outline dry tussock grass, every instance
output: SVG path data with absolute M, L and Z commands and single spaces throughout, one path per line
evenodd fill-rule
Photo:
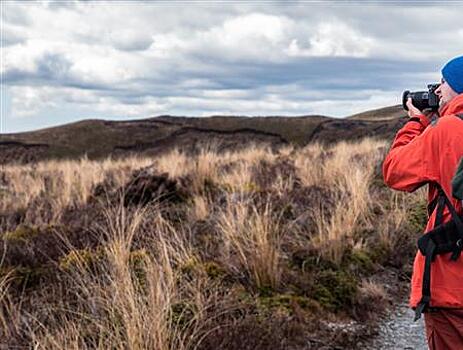
M 376 166 L 381 162 L 385 142 L 371 139 L 353 143 L 342 142 L 331 146 L 312 144 L 300 149 L 289 146 L 273 152 L 268 148 L 255 146 L 235 152 L 219 153 L 217 145 L 209 145 L 194 157 L 177 150 L 155 159 L 135 158 L 120 160 L 91 161 L 85 158 L 77 161 L 43 162 L 35 165 L 7 166 L 1 172 L 9 191 L 4 195 L 0 214 L 26 208 L 38 198 L 53 199 L 52 211 L 57 214 L 72 206 L 85 206 L 96 185 L 110 178 L 114 186 L 123 186 L 130 178 L 132 171 L 149 166 L 161 173 L 167 172 L 172 179 L 187 177 L 191 180 L 190 199 L 177 207 L 156 203 L 141 207 L 125 207 L 123 198 L 106 204 L 101 210 L 102 219 L 91 227 L 100 238 L 101 246 L 98 251 L 72 250 L 72 241 L 65 242 L 71 251 L 64 270 L 62 261 L 58 272 L 64 275 L 62 285 L 69 300 L 58 300 L 56 305 L 50 306 L 46 322 L 38 316 L 24 320 L 21 300 L 10 291 L 11 275 L 0 275 L 0 312 L 1 336 L 9 338 L 19 337 L 38 349 L 201 349 L 204 344 L 212 344 L 209 335 L 226 338 L 226 331 L 219 333 L 224 321 L 240 301 L 224 302 L 237 284 L 245 288 L 249 300 L 268 288 L 272 293 L 285 293 L 287 279 L 294 278 L 294 286 L 301 289 L 305 307 L 310 304 L 305 300 L 318 297 L 316 286 L 307 287 L 308 272 L 317 275 L 317 269 L 296 271 L 290 262 L 295 252 L 291 249 L 309 247 L 316 261 L 327 261 L 341 269 L 347 254 L 364 254 L 375 246 L 358 232 L 369 231 L 381 249 L 394 249 L 397 245 L 397 231 L 403 230 L 410 205 L 404 197 L 374 186 Z M 324 201 L 331 204 L 330 210 L 308 204 L 303 211 L 295 212 L 292 200 L 303 190 L 313 187 L 327 189 Z M 385 299 L 381 285 L 359 281 L 359 293 L 367 300 Z M 254 174 L 263 161 L 276 169 L 267 188 L 259 188 Z M 329 279 L 331 284 L 346 280 L 345 273 L 339 276 L 330 269 L 329 274 L 312 278 Z M 283 162 L 294 165 L 294 172 L 282 172 Z M 199 223 L 208 223 L 206 232 L 198 231 Z M 327 302 L 325 289 L 316 303 Z M 236 326 L 240 322 L 232 318 L 226 322 Z M 291 309 L 297 302 L 293 300 L 284 307 Z M 305 259 L 303 267 L 315 260 Z M 288 299 L 288 294 L 284 294 L 279 301 Z M 214 257 L 214 261 L 205 261 L 206 257 Z M 59 215 L 55 215 L 54 221 L 59 223 Z M 198 246 L 201 238 L 207 242 Z M 97 258 L 98 268 L 93 267 Z
M 211 200 L 208 200 L 205 196 L 199 195 L 197 195 L 193 197 L 193 205 L 191 209 L 190 210 L 190 215 L 189 217 L 191 222 L 206 220 L 211 210 L 210 205 Z
M 202 279 L 180 281 L 181 276 L 177 267 L 186 265 L 198 260 L 186 238 L 153 208 L 138 208 L 130 212 L 121 203 L 117 205 L 105 207 L 105 222 L 97 228 L 101 237 L 106 243 L 101 254 L 104 258 L 99 267 L 99 276 L 94 276 L 95 271 L 88 268 L 87 257 L 74 253 L 72 268 L 67 271 L 72 282 L 68 287 L 73 288 L 81 304 L 78 313 L 71 310 L 61 310 L 52 321 L 54 328 L 35 319 L 30 336 L 35 349 L 192 349 L 199 345 L 203 336 L 214 327 L 204 328 L 211 320 L 205 319 L 211 299 L 215 297 L 213 287 Z M 156 245 L 150 252 L 143 250 L 133 251 L 133 244 L 135 236 L 143 233 L 141 228 L 142 220 L 153 220 L 152 225 L 158 234 Z
M 91 194 L 93 188 L 109 176 L 117 187 L 125 183 L 133 170 L 150 165 L 153 159 L 136 157 L 116 160 L 108 159 L 101 161 L 90 160 L 84 157 L 76 161 L 67 160 L 57 161 L 52 160 L 30 165 L 14 165 L 3 167 L 2 172 L 3 184 L 7 189 L 3 195 L 0 205 L 0 210 L 13 212 L 26 208 L 36 198 L 47 198 L 52 204 L 52 209 L 56 221 L 63 209 L 69 206 L 77 206 L 85 204 Z
M 375 168 L 381 157 L 379 150 L 385 146 L 385 142 L 372 139 L 365 139 L 360 142 L 350 143 L 343 141 L 330 148 L 326 148 L 319 144 L 309 145 L 301 153 L 296 156 L 295 163 L 298 169 L 299 176 L 304 185 L 323 185 L 331 189 L 335 194 L 335 207 L 329 214 L 318 208 L 312 208 L 316 221 L 317 233 L 311 241 L 324 257 L 337 263 L 341 261 L 346 241 L 352 240 L 352 235 L 359 226 L 370 224 L 370 211 L 372 200 L 370 196 L 370 190 Z M 352 247 L 356 242 L 351 242 Z
M 280 247 L 283 233 L 284 233 L 281 222 L 281 218 L 273 213 L 270 202 L 266 202 L 264 208 L 260 210 L 242 200 L 238 200 L 228 204 L 224 210 L 219 213 L 218 222 L 218 227 L 223 235 L 224 253 L 224 259 L 228 262 L 232 260 L 231 255 L 236 254 L 240 264 L 237 266 L 229 266 L 240 272 L 247 274 L 248 280 L 258 288 L 263 288 L 267 287 L 278 288 L 281 278 L 281 268 L 282 252 Z

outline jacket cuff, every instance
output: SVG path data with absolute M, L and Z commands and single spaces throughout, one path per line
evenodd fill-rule
M 423 114 L 418 115 L 420 116 L 416 116 L 409 119 L 409 121 L 414 121 L 419 122 L 422 126 L 426 128 L 430 123 L 430 119 Z

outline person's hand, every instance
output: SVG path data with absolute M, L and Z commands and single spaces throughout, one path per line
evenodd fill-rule
M 418 118 L 423 115 L 424 115 L 424 113 L 414 106 L 412 102 L 412 99 L 409 97 L 407 100 L 406 104 L 408 108 L 408 115 L 410 118 L 414 117 L 418 117 Z

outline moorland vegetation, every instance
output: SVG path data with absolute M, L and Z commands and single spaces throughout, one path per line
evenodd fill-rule
M 164 155 L 97 160 L 50 160 L 27 164 L 7 164 L 0 170 L 0 347 L 46 349 L 294 349 L 329 347 L 356 348 L 375 332 L 376 322 L 397 299 L 406 293 L 415 241 L 426 220 L 425 199 L 422 190 L 410 195 L 392 192 L 383 185 L 381 163 L 388 146 L 387 141 L 368 138 L 355 142 L 344 141 L 330 145 L 314 143 L 301 147 L 287 145 L 274 149 L 260 145 L 220 153 L 216 144 L 206 144 L 195 156 L 176 149 Z

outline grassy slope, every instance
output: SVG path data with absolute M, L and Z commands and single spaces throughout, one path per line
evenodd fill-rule
M 187 128 L 198 128 L 208 131 L 235 131 L 243 129 L 250 129 L 257 133 L 262 132 L 276 134 L 291 142 L 302 143 L 309 138 L 311 133 L 327 117 L 313 117 L 287 118 L 270 117 L 266 118 L 227 117 L 192 118 L 172 117 L 162 117 L 126 122 L 94 120 L 86 120 L 61 126 L 23 133 L 4 135 L 0 136 L 0 141 L 16 141 L 26 144 L 46 144 L 50 146 L 48 153 L 49 157 L 66 157 L 73 158 L 87 153 L 90 158 L 105 156 L 111 152 L 115 147 L 126 146 L 137 144 L 151 143 L 161 140 L 174 132 Z
M 404 114 L 399 105 L 357 114 L 344 119 L 340 119 L 321 116 L 279 117 L 244 117 L 216 116 L 199 118 L 163 116 L 145 119 L 126 121 L 85 120 L 60 126 L 29 132 L 13 134 L 0 135 L 0 142 L 15 141 L 25 145 L 32 144 L 48 145 L 48 149 L 38 158 L 75 158 L 86 154 L 91 158 L 105 157 L 118 148 L 125 148 L 136 145 L 152 145 L 161 143 L 165 139 L 171 139 L 166 147 L 170 147 L 177 142 L 176 134 L 187 130 L 198 139 L 220 139 L 218 132 L 228 132 L 239 133 L 245 129 L 250 136 L 245 140 L 253 141 L 252 133 L 258 136 L 268 132 L 270 141 L 275 134 L 275 140 L 282 138 L 288 142 L 298 145 L 304 145 L 314 140 L 319 140 L 331 142 L 341 139 L 357 139 L 365 135 L 372 136 L 389 137 L 397 129 L 399 118 Z M 3 145 L 7 151 L 9 146 Z M 20 149 L 19 154 L 24 151 Z
M 397 105 L 395 106 L 387 107 L 373 110 L 360 113 L 352 115 L 347 119 L 364 120 L 377 120 L 375 121 L 384 120 L 389 120 L 402 117 L 406 115 L 406 112 L 403 110 L 401 105 Z

